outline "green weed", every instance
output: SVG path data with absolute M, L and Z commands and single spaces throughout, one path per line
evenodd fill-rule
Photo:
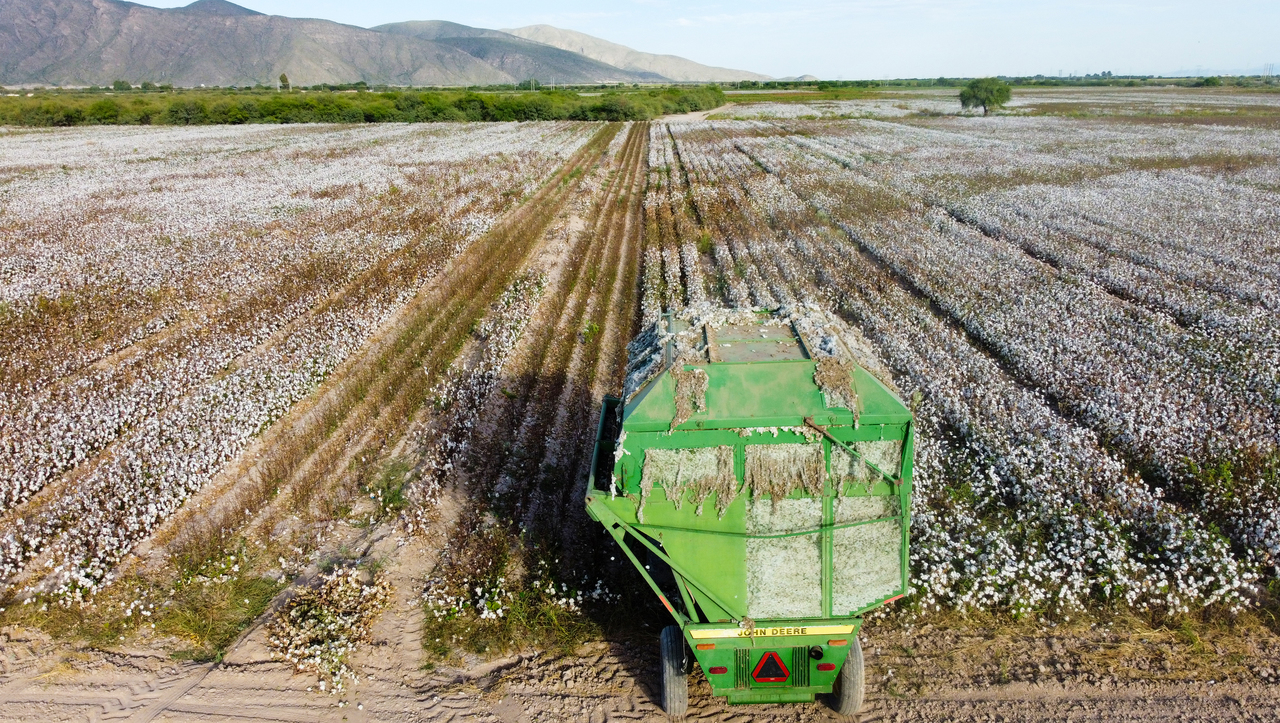
M 404 489 L 412 466 L 401 458 L 389 462 L 364 490 L 376 504 L 378 509 L 378 519 L 387 519 L 397 514 L 409 504 Z

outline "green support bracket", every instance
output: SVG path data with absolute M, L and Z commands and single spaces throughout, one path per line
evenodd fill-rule
M 685 610 L 690 618 L 690 622 L 695 623 L 701 622 L 697 613 L 694 597 L 691 592 L 690 587 L 686 579 L 677 574 L 675 575 L 677 586 L 681 595 L 682 600 L 685 606 Z
M 620 528 L 630 534 L 670 567 L 678 575 L 690 583 L 695 590 L 724 610 L 736 621 L 741 619 L 744 615 L 733 607 L 726 604 L 716 595 L 696 582 L 695 578 L 686 570 L 672 560 L 645 535 L 619 518 L 612 511 L 602 505 L 596 512 L 603 517 L 607 514 L 607 521 L 601 520 L 610 528 L 610 532 L 621 542 L 621 538 L 614 528 Z M 653 588 L 661 594 L 660 590 L 644 570 L 643 567 L 624 545 L 624 550 L 637 566 Z M 663 596 L 663 602 L 671 610 L 671 605 Z M 678 616 L 678 620 L 684 616 Z
M 823 450 L 827 469 L 824 478 L 824 487 L 822 505 L 822 529 L 820 533 L 821 567 L 821 580 L 822 614 L 829 618 L 832 614 L 832 593 L 834 581 L 834 556 L 832 527 L 834 523 L 834 493 L 839 493 L 834 488 L 830 467 L 831 451 L 829 442 Z
M 606 524 L 607 529 L 621 548 L 673 617 L 682 628 L 690 622 L 689 618 L 677 611 L 640 562 L 631 551 L 625 541 L 625 537 L 627 530 L 625 525 L 615 518 L 613 520 L 617 525 Z

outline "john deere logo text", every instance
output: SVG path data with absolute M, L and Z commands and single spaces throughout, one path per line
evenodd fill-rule
M 810 634 L 807 627 L 777 627 L 775 628 L 765 628 L 743 629 L 739 630 L 739 637 L 762 637 L 785 636 L 800 636 Z

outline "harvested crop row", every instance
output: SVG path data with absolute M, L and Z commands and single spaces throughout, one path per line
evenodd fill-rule
M 439 625 L 460 624 L 463 610 L 478 610 L 480 620 L 497 620 L 508 614 L 538 617 L 538 604 L 573 610 L 580 600 L 555 584 L 571 565 L 552 556 L 590 554 L 562 544 L 574 539 L 579 516 L 572 501 L 588 461 L 600 390 L 620 382 L 620 359 L 638 315 L 636 279 L 641 251 L 642 205 L 648 127 L 644 124 L 633 125 L 620 152 L 619 163 L 594 206 L 588 224 L 572 245 L 567 262 L 544 297 L 537 317 L 521 342 L 518 367 L 509 374 L 503 397 L 490 402 L 479 425 L 488 437 L 474 446 L 466 465 L 470 503 L 426 591 L 427 608 Z M 484 522 L 489 514 L 497 515 L 498 524 Z M 538 634 L 538 630 L 521 630 L 517 635 Z M 540 624 L 526 618 L 529 628 Z
M 285 515 L 304 512 L 313 517 L 329 515 L 354 493 L 358 483 L 369 479 L 409 427 L 409 421 L 431 397 L 433 381 L 443 377 L 474 328 L 514 280 L 529 252 L 575 188 L 574 180 L 595 163 L 618 130 L 615 124 L 602 127 L 545 185 L 516 212 L 504 218 L 446 271 L 447 283 L 424 291 L 407 309 L 390 331 L 349 367 L 312 410 L 285 429 L 258 461 L 255 469 L 231 498 L 220 502 L 207 517 L 184 525 L 202 533 L 184 532 L 176 542 L 178 549 L 191 548 L 236 528 L 239 512 L 246 497 L 260 503 L 276 495 L 270 510 L 253 524 L 267 538 Z M 432 479 L 428 485 L 417 485 L 419 505 L 427 505 L 439 489 Z
M 480 233 L 530 182 L 544 176 L 586 137 L 571 127 L 544 133 L 431 134 L 382 134 L 334 159 L 293 158 L 291 152 L 353 142 L 347 133 L 277 133 L 234 154 L 220 143 L 203 148 L 190 132 L 167 131 L 153 146 L 188 141 L 181 154 L 129 163 L 115 142 L 87 157 L 68 153 L 88 166 L 68 188 L 56 178 L 32 177 L 5 194 L 22 203 L 13 227 L 0 234 L 11 267 L 0 290 L 10 297 L 0 331 L 5 344 L 0 381 L 0 508 L 15 505 L 190 394 L 285 344 L 293 369 L 329 364 L 329 349 L 299 349 L 299 336 L 348 326 L 363 336 Z M 146 318 L 130 316 L 131 294 L 152 300 Z M 157 182 L 169 183 L 146 195 L 113 191 Z M 482 160 L 497 144 L 512 155 L 492 161 Z M 64 216 L 68 208 L 82 211 L 92 222 Z M 51 193 L 66 205 L 47 208 L 43 199 Z M 369 144 L 385 143 L 399 147 L 399 154 Z M 112 213 L 95 213 L 101 203 L 111 203 Z M 27 227 L 40 232 L 19 244 Z M 338 339 L 311 342 L 332 349 Z M 450 195 L 459 189 L 466 193 L 461 204 Z M 219 202 L 237 206 L 232 215 Z
M 30 559 L 52 540 L 57 560 L 54 571 L 64 593 L 76 597 L 81 589 L 92 590 L 103 581 L 113 565 L 137 539 L 149 533 L 175 509 L 185 497 L 198 488 L 249 442 L 249 438 L 292 405 L 288 398 L 267 409 L 266 419 L 231 407 L 232 417 L 220 420 L 218 404 L 244 405 L 254 400 L 253 390 L 235 387 L 239 379 L 262 385 L 253 374 L 233 373 L 193 400 L 169 414 L 170 423 L 154 428 L 160 436 L 158 448 L 182 465 L 175 468 L 163 466 L 159 478 L 139 473 L 138 467 L 112 460 L 80 483 L 80 491 L 54 499 L 49 508 L 29 513 L 17 535 L 6 536 L 8 558 Z M 266 466 L 247 485 L 241 485 L 236 500 L 256 503 L 236 508 L 235 514 L 212 525 L 193 524 L 186 530 L 188 539 L 207 542 L 225 528 L 234 530 L 245 516 L 244 509 L 256 509 L 292 467 L 305 461 L 308 455 L 299 450 L 327 439 L 327 435 L 314 433 L 316 428 L 294 421 L 281 436 L 290 440 L 290 444 L 273 446 L 276 453 L 268 457 Z M 340 325 L 327 328 L 330 362 L 312 367 L 309 355 L 297 347 L 298 335 L 282 339 L 279 351 L 252 358 L 247 365 L 252 372 L 264 375 L 267 383 L 280 378 L 280 370 L 300 363 L 308 374 L 294 382 L 298 399 L 342 360 L 350 346 L 334 346 L 334 340 L 356 346 L 375 329 L 366 323 L 347 339 L 334 339 L 333 332 L 342 329 Z M 334 411 L 347 411 L 369 390 L 368 381 L 379 374 L 376 369 L 366 369 L 363 382 L 343 386 L 347 410 L 340 404 L 322 404 L 298 417 L 325 425 L 341 421 L 346 415 Z M 381 348 L 413 340 L 427 324 L 421 319 L 408 326 L 410 334 L 386 334 L 377 346 Z M 117 495 L 150 500 L 150 504 L 122 511 L 103 501 Z M 500 234 L 505 242 L 515 240 L 508 225 L 489 235 L 489 262 L 495 261 L 493 249 L 503 245 L 492 238 Z M 554 193 L 572 171 L 572 164 L 556 175 L 548 187 Z M 389 319 L 395 306 L 363 310 Z M 172 419 L 173 415 L 196 411 L 201 415 L 190 422 Z M 220 443 L 220 434 L 233 433 L 234 445 Z M 573 163 L 580 163 L 591 150 L 580 150 Z M 478 282 L 489 278 L 483 273 L 474 273 L 468 278 Z M 137 458 L 126 447 L 122 461 Z M 454 303 L 452 311 L 465 312 L 469 307 Z M 525 222 L 539 218 L 527 213 L 520 216 Z M 74 521 L 75 525 L 60 533 L 65 524 Z M 352 362 L 346 368 L 359 370 L 360 365 Z M 590 146 L 601 147 L 600 136 Z M 150 488 L 159 483 L 161 495 Z M 130 519 L 116 521 L 120 513 Z M 246 431 L 234 431 L 247 423 Z M 148 489 L 133 490 L 140 484 Z M 88 504 L 87 511 L 76 511 Z M 385 384 L 376 391 L 389 389 Z

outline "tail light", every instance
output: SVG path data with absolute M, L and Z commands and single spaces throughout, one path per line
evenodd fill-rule
M 719 675 L 726 674 L 728 671 L 727 667 L 723 666 L 716 666 L 709 668 L 708 673 L 712 675 Z
M 821 663 L 817 665 L 817 670 L 821 672 L 829 672 L 835 670 L 835 664 L 831 663 Z

